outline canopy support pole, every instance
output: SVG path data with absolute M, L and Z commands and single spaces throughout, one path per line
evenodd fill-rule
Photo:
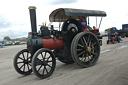
M 89 22 L 89 15 L 88 18 L 88 27 L 90 23 Z
M 96 17 L 96 29 L 97 27 L 97 15 Z
M 99 24 L 99 29 L 102 21 L 102 19 L 103 17 L 102 16 Z

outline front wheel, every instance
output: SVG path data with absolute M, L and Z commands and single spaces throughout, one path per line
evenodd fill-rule
M 56 66 L 56 62 L 55 57 L 52 51 L 48 49 L 44 48 L 42 48 L 37 51 L 36 52 L 33 57 L 32 60 L 32 69 L 36 76 L 42 79 L 46 78 L 52 75 L 52 73 L 53 73 Z
M 97 38 L 93 33 L 87 32 L 82 32 L 78 34 L 77 34 L 74 38 L 71 44 L 71 54 L 73 59 L 79 66 L 84 67 L 89 67 L 95 64 L 97 61 L 99 57 L 100 53 L 100 47 L 99 42 Z
M 32 56 L 31 55 L 27 49 L 24 49 L 22 50 L 16 54 L 16 56 L 14 58 L 13 63 L 15 70 L 19 73 L 23 75 L 27 75 L 31 74 L 32 70 L 31 64 L 31 60 Z

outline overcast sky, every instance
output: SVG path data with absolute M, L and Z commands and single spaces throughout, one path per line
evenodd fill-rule
M 128 1 L 126 0 L 0 0 L 0 40 L 4 40 L 2 39 L 6 36 L 8 36 L 13 39 L 14 38 L 22 37 L 26 37 L 29 31 L 30 32 L 31 30 L 30 19 L 28 7 L 31 6 L 35 6 L 37 7 L 36 11 L 37 21 L 37 25 L 41 25 L 43 23 L 41 22 L 47 21 L 47 25 L 49 22 L 48 23 L 49 15 L 54 9 L 61 8 L 74 8 L 81 9 L 98 10 L 102 10 L 106 12 L 107 14 L 107 16 L 103 18 L 102 23 L 100 29 L 100 31 L 104 31 L 106 29 L 110 27 L 116 27 L 119 29 L 123 28 L 122 27 L 122 24 L 128 24 L 128 10 L 127 12 L 128 6 Z M 36 27 L 39 29 L 39 26 Z M 92 23 L 94 22 L 93 20 Z M 92 26 L 91 22 L 90 23 Z M 99 18 L 98 19 L 99 21 Z

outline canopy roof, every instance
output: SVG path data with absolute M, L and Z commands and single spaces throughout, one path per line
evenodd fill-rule
M 92 10 L 76 9 L 68 8 L 60 8 L 58 9 L 57 9 L 51 12 L 51 14 L 49 16 L 49 21 L 52 22 L 62 22 L 70 18 L 78 19 L 78 16 L 98 16 L 105 17 L 106 15 L 106 13 L 104 11 Z

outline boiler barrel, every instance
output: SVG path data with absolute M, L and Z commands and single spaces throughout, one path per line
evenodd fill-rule
M 61 39 L 55 38 L 57 39 L 51 38 L 49 39 L 42 39 L 43 43 L 43 48 L 47 48 L 52 50 L 56 49 L 60 49 L 63 48 L 63 40 Z

